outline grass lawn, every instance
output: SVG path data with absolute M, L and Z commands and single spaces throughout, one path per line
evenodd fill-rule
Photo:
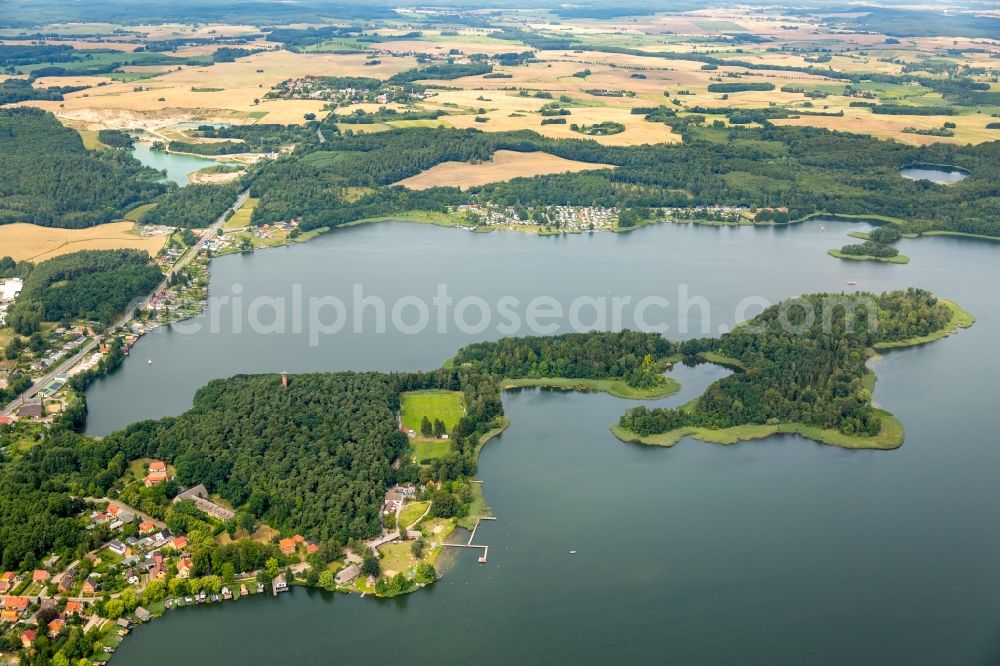
M 428 461 L 443 457 L 452 451 L 450 440 L 416 438 L 411 440 L 413 452 L 413 457 L 415 461 L 422 464 Z
M 428 541 L 432 543 L 443 543 L 447 537 L 455 528 L 455 523 L 454 519 L 435 518 L 428 518 L 421 522 L 420 526 L 420 530 Z
M 472 496 L 468 514 L 464 517 L 458 520 L 458 525 L 466 529 L 471 530 L 474 528 L 478 519 L 484 516 L 491 516 L 492 514 L 485 500 L 482 484 L 478 483 L 471 484 Z
M 153 208 L 157 204 L 153 203 L 148 204 L 144 204 L 132 209 L 125 214 L 124 219 L 135 222 L 140 221 L 143 215 Z
M 344 227 L 377 222 L 394 221 L 412 222 L 424 224 L 432 224 L 445 227 L 453 227 L 462 224 L 468 224 L 467 220 L 461 216 L 433 211 L 415 211 L 402 212 L 387 216 L 361 219 L 339 226 Z
M 230 218 L 223 223 L 222 228 L 226 230 L 236 229 L 246 227 L 250 225 L 250 220 L 254 209 L 258 203 L 258 199 L 252 198 L 248 198 L 241 208 L 234 213 Z
M 604 392 L 616 397 L 628 399 L 654 399 L 674 395 L 680 388 L 680 384 L 671 377 L 665 377 L 665 383 L 651 389 L 641 389 L 630 386 L 622 379 L 584 379 L 556 378 L 536 378 L 504 379 L 502 385 L 504 389 L 524 387 L 536 387 L 570 391 L 589 392 Z
M 620 440 L 626 442 L 669 447 L 688 436 L 705 442 L 719 444 L 735 444 L 741 441 L 761 439 L 777 434 L 797 434 L 821 443 L 852 449 L 873 449 L 888 450 L 897 448 L 903 443 L 904 431 L 902 424 L 890 414 L 881 410 L 876 410 L 882 420 L 882 431 L 875 437 L 859 437 L 846 435 L 836 430 L 826 429 L 799 423 L 785 423 L 773 425 L 745 425 L 722 429 L 715 429 L 695 427 L 685 427 L 666 432 L 648 436 L 641 436 L 617 425 L 610 426 L 612 433 Z
M 409 527 L 411 525 L 424 514 L 430 503 L 428 502 L 412 502 L 405 505 L 401 511 L 399 517 L 397 524 Z
M 735 368 L 745 370 L 745 365 L 737 359 L 731 358 L 718 353 L 708 351 L 710 352 L 702 352 L 698 354 L 699 357 L 707 362 L 726 367 Z
M 401 395 L 401 411 L 404 427 L 411 429 L 419 433 L 422 420 L 425 416 L 432 422 L 436 419 L 442 420 L 446 427 L 447 431 L 451 431 L 458 421 L 465 413 L 463 394 L 459 392 L 432 390 L 429 391 L 408 392 Z
M 419 561 L 411 552 L 411 541 L 389 543 L 379 548 L 381 556 L 381 569 L 384 576 L 390 577 L 400 572 L 408 574 L 410 570 L 415 568 Z

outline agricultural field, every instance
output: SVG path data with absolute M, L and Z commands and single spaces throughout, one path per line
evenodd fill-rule
M 582 171 L 605 168 L 615 168 L 611 165 L 587 163 L 566 159 L 542 152 L 522 153 L 513 151 L 501 150 L 496 152 L 491 160 L 473 164 L 453 161 L 441 163 L 417 175 L 400 181 L 394 184 L 417 190 L 440 186 L 457 186 L 463 189 L 488 183 L 506 181 L 516 177 L 531 177 L 539 175 Z
M 279 83 L 307 76 L 388 78 L 403 71 L 446 62 L 491 62 L 490 74 L 414 81 L 432 94 L 400 110 L 446 113 L 435 120 L 389 121 L 350 126 L 357 133 L 427 125 L 494 131 L 530 130 L 552 138 L 579 138 L 571 125 L 621 124 L 624 131 L 589 138 L 607 146 L 681 142 L 681 133 L 669 123 L 648 121 L 633 109 L 666 106 L 682 118 L 696 118 L 725 127 L 731 122 L 725 110 L 785 109 L 788 113 L 772 122 L 858 132 L 915 145 L 934 142 L 977 143 L 1000 138 L 1000 130 L 987 128 L 1000 113 L 1000 105 L 961 106 L 924 86 L 887 79 L 915 74 L 931 79 L 967 73 L 997 93 L 997 41 L 960 36 L 894 38 L 868 30 L 831 29 L 828 17 L 739 8 L 714 8 L 680 13 L 611 18 L 556 18 L 547 12 L 497 13 L 489 28 L 473 21 L 445 31 L 420 14 L 403 12 L 409 21 L 431 23 L 419 31 L 392 21 L 371 23 L 362 34 L 290 45 L 261 39 L 257 25 L 126 25 L 117 32 L 105 24 L 52 25 L 46 41 L 95 50 L 97 61 L 161 40 L 248 38 L 241 48 L 260 51 L 228 62 L 210 63 L 215 43 L 193 43 L 168 52 L 169 57 L 195 64 L 157 63 L 153 52 L 135 52 L 140 61 L 108 75 L 43 77 L 34 85 L 86 85 L 90 88 L 66 94 L 64 100 L 22 102 L 54 111 L 64 122 L 84 131 L 104 128 L 158 130 L 188 121 L 301 124 L 307 114 L 323 115 L 331 109 L 320 99 L 265 97 Z M 881 115 L 856 105 L 859 101 L 942 108 L 942 115 L 909 114 Z M 723 93 L 709 89 L 717 84 L 758 84 L 774 88 Z M 556 120 L 543 116 L 543 107 L 554 102 L 570 112 Z M 376 105 L 338 105 L 338 115 Z M 7 42 L 19 33 L 13 29 L 2 32 Z M 851 77 L 866 75 L 882 79 L 852 81 Z M 510 59 L 501 57 L 519 53 L 531 57 Z
M 166 235 L 143 236 L 136 232 L 134 222 L 124 221 L 104 224 L 84 229 L 66 229 L 46 227 L 23 223 L 0 225 L 0 254 L 11 257 L 18 261 L 29 260 L 35 263 L 61 255 L 84 250 L 105 250 L 129 248 L 144 250 L 152 257 L 162 249 L 167 239 Z

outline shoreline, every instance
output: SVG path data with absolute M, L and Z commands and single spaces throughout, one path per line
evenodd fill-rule
M 883 263 L 890 263 L 900 265 L 905 265 L 910 262 L 910 258 L 904 255 L 899 254 L 891 257 L 878 257 L 871 255 L 854 255 L 846 254 L 836 249 L 828 249 L 827 254 L 838 259 L 850 261 L 869 261 Z
M 771 424 L 746 424 L 719 429 L 694 426 L 688 426 L 650 435 L 640 435 L 616 424 L 609 425 L 609 429 L 616 438 L 625 443 L 671 447 L 686 436 L 707 443 L 727 445 L 764 438 L 777 434 L 796 434 L 819 443 L 849 449 L 893 450 L 900 447 L 906 438 L 903 424 L 894 416 L 873 403 L 873 407 L 881 418 L 882 427 L 878 435 L 871 437 L 862 437 L 847 435 L 837 430 L 827 429 L 796 422 L 786 422 Z M 975 322 L 975 317 L 953 301 L 939 297 L 939 301 L 951 309 L 953 317 L 943 328 L 926 336 L 885 343 L 877 343 L 868 349 L 869 360 L 877 360 L 881 351 L 919 346 L 953 335 L 959 331 L 971 327 Z M 711 352 L 698 354 L 703 360 L 726 367 L 741 369 L 741 364 Z M 872 393 L 877 379 L 876 374 L 870 367 L 862 379 L 865 389 Z

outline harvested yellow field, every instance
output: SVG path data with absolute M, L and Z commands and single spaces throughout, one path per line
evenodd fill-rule
M 24 103 L 50 110 L 66 122 L 82 129 L 153 129 L 186 121 L 263 122 L 285 124 L 303 123 L 305 113 L 321 114 L 324 103 L 317 100 L 289 100 L 265 99 L 265 93 L 282 80 L 308 75 L 329 76 L 367 76 L 383 78 L 418 65 L 414 57 L 384 57 L 379 65 L 366 66 L 367 56 L 363 54 L 296 54 L 281 49 L 255 54 L 231 63 L 219 63 L 211 66 L 182 68 L 142 82 L 117 82 L 66 95 L 64 101 L 34 101 Z
M 29 260 L 36 263 L 57 256 L 83 250 L 104 250 L 130 248 L 143 250 L 154 257 L 168 240 L 166 235 L 145 237 L 135 233 L 133 222 L 116 222 L 83 229 L 64 229 L 45 227 L 23 223 L 0 225 L 0 255 L 9 256 L 18 261 Z
M 567 159 L 542 152 L 533 152 L 527 153 L 504 150 L 500 150 L 495 152 L 492 160 L 475 164 L 451 161 L 439 164 L 416 175 L 395 183 L 417 191 L 438 186 L 457 186 L 463 189 L 489 183 L 507 181 L 517 177 L 529 177 L 550 174 L 582 171 L 614 167 L 613 165 L 581 162 Z
M 843 117 L 802 116 L 798 118 L 773 120 L 774 124 L 779 125 L 812 126 L 835 130 L 867 134 L 884 139 L 893 139 L 899 142 L 914 145 L 927 145 L 940 142 L 959 144 L 976 143 L 1000 139 L 1000 131 L 986 128 L 986 124 L 994 119 L 983 115 L 957 116 L 908 116 L 872 114 L 866 110 L 848 109 Z M 944 122 L 952 122 L 956 124 L 955 135 L 950 137 L 933 136 L 902 132 L 909 127 L 924 130 L 942 127 Z

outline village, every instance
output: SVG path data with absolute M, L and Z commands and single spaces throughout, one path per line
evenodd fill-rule
M 527 208 L 523 207 L 471 204 L 451 207 L 448 212 L 469 222 L 455 226 L 465 230 L 500 229 L 521 231 L 532 230 L 542 233 L 574 233 L 627 230 L 635 224 L 622 224 L 623 211 L 613 207 L 579 206 L 551 206 Z M 642 219 L 642 224 L 653 222 L 693 222 L 707 224 L 751 224 L 755 215 L 748 208 L 733 206 L 692 206 L 694 207 L 649 209 L 647 217 Z
M 266 94 L 267 98 L 278 99 L 318 100 L 328 102 L 331 108 L 353 104 L 370 103 L 384 105 L 390 103 L 408 104 L 427 99 L 437 94 L 412 86 L 395 85 L 375 79 L 345 79 L 337 77 L 304 76 L 282 81 Z
M 232 601 L 254 594 L 280 595 L 294 585 L 313 585 L 326 590 L 385 596 L 410 591 L 437 580 L 434 563 L 443 546 L 442 541 L 454 528 L 453 522 L 429 518 L 433 484 L 404 485 L 387 488 L 382 508 L 385 527 L 381 534 L 364 542 L 354 542 L 335 553 L 320 552 L 320 545 L 298 534 L 281 537 L 274 530 L 263 530 L 273 554 L 262 568 L 237 572 L 230 566 L 207 575 L 188 534 L 170 529 L 165 522 L 117 500 L 106 498 L 84 498 L 86 507 L 78 516 L 99 545 L 72 562 L 65 562 L 53 554 L 30 570 L 0 572 L 0 633 L 7 645 L 18 644 L 29 651 L 40 635 L 54 640 L 72 627 L 80 627 L 84 633 L 95 630 L 101 635 L 101 651 L 109 655 L 134 626 L 171 610 L 194 605 Z M 179 491 L 169 503 L 173 508 L 188 502 L 207 521 L 220 526 L 235 519 L 233 510 L 211 499 L 203 484 Z M 156 459 L 143 462 L 132 482 L 146 489 L 174 483 L 174 468 Z
M 439 557 L 446 548 L 480 551 L 479 562 L 486 562 L 488 547 L 473 543 L 480 520 L 492 520 L 481 501 L 480 481 L 466 485 L 475 509 L 459 520 L 450 501 L 437 506 L 439 496 L 451 500 L 451 490 L 422 475 L 419 482 L 401 482 L 386 488 L 380 511 L 382 527 L 378 534 L 363 541 L 352 538 L 344 547 L 318 543 L 297 533 L 283 533 L 261 523 L 248 532 L 234 509 L 200 483 L 186 488 L 178 482 L 175 466 L 159 459 L 142 459 L 131 462 L 114 497 L 82 497 L 77 518 L 89 536 L 89 550 L 67 562 L 54 553 L 24 569 L 0 572 L 0 645 L 19 645 L 29 652 L 42 635 L 53 641 L 75 627 L 99 637 L 100 655 L 110 655 L 135 626 L 181 607 L 234 601 L 253 594 L 278 595 L 300 584 L 335 592 L 388 596 L 412 592 L 439 579 Z M 462 393 L 452 391 L 419 391 L 402 394 L 396 423 L 410 442 L 409 460 L 395 460 L 394 467 L 429 463 L 453 450 L 448 433 L 465 411 Z M 244 571 L 206 555 L 206 545 L 215 553 L 236 541 L 253 542 L 259 565 Z M 449 538 L 460 525 L 471 532 L 455 541 Z

